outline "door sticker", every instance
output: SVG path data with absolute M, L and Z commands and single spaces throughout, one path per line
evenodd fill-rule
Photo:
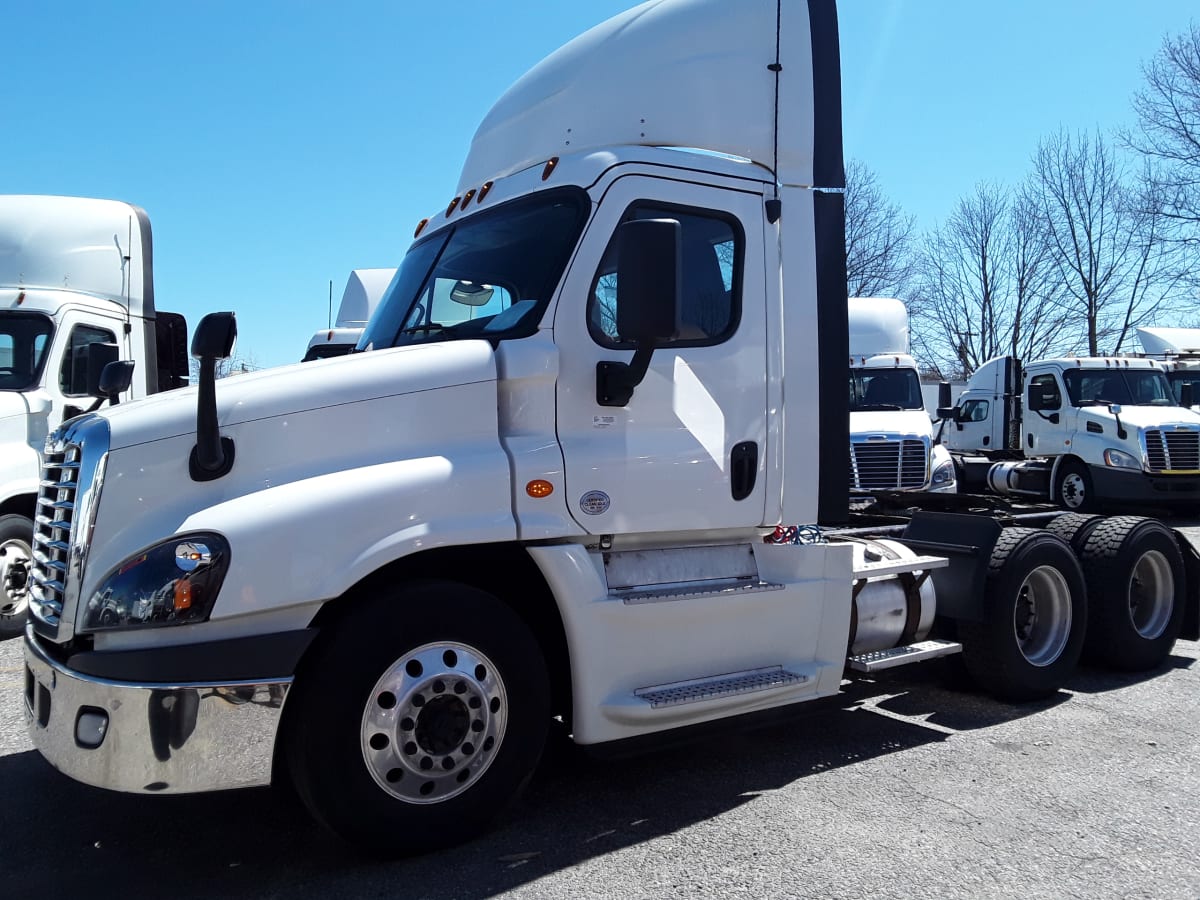
M 606 512 L 610 506 L 610 497 L 602 491 L 595 490 L 585 493 L 580 499 L 580 507 L 583 513 L 590 515 L 600 515 Z

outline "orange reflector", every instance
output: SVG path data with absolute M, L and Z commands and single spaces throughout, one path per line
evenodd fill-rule
M 26 296 L 24 291 L 20 291 L 16 299 L 16 305 L 21 305 L 24 301 Z
M 445 214 L 447 218 L 453 213 L 458 206 L 461 200 L 461 196 L 456 196 L 450 203 Z
M 545 165 L 541 178 L 544 181 L 548 179 L 555 169 L 558 163 L 558 157 L 552 157 Z
M 425 218 L 418 223 L 414 232 L 414 238 L 418 237 L 428 223 L 429 219 Z
M 527 483 L 526 487 L 526 491 L 529 496 L 533 498 L 543 498 L 548 496 L 554 491 L 553 484 L 545 480 L 537 479 Z
M 481 203 L 485 197 L 490 191 L 493 185 L 493 181 L 489 181 L 485 183 L 480 188 L 476 203 Z
M 174 597 L 174 607 L 176 611 L 181 611 L 190 609 L 193 602 L 193 585 L 187 578 L 181 578 L 175 582 Z

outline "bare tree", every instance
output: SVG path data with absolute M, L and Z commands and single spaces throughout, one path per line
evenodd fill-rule
M 888 200 L 879 186 L 875 174 L 860 161 L 850 160 L 845 167 L 845 209 L 847 286 L 849 296 L 901 296 L 912 274 L 912 247 L 913 217 L 905 215 L 899 207 Z
M 1157 163 L 1152 170 L 1151 180 L 1168 223 L 1180 227 L 1172 233 L 1200 247 L 1200 27 L 1194 22 L 1186 33 L 1166 38 L 1157 54 L 1143 69 L 1146 85 L 1134 96 L 1133 105 L 1139 119 L 1140 131 L 1125 135 L 1127 143 Z
M 914 322 L 918 348 L 930 368 L 947 377 L 965 377 L 987 360 L 1003 354 L 1035 359 L 1071 341 L 1061 309 L 1054 304 L 1057 289 L 1038 225 L 1037 210 L 1025 189 L 1014 195 L 1000 185 L 979 183 L 972 195 L 960 200 L 948 221 L 930 233 L 920 256 L 920 275 L 917 282 Z
M 216 375 L 217 379 L 256 371 L 262 368 L 252 350 L 245 351 L 235 348 L 235 353 L 230 358 L 216 361 Z M 190 382 L 193 386 L 199 382 L 199 360 L 190 357 L 189 364 L 189 372 Z
M 1062 308 L 1085 323 L 1087 354 L 1117 353 L 1124 349 L 1135 326 L 1147 323 L 1170 307 L 1179 284 L 1179 272 L 1163 240 L 1161 208 L 1130 183 L 1128 170 L 1102 135 L 1059 133 L 1042 141 L 1034 159 L 1034 180 L 1039 201 L 1043 234 L 1063 287 Z

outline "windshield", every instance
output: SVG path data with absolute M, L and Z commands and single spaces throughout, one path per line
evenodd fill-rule
M 425 342 L 480 337 L 499 339 L 532 334 L 560 278 L 581 231 L 588 208 L 588 198 L 581 189 L 571 188 L 543 192 L 513 201 L 430 235 L 410 248 L 358 344 L 358 351 Z
M 1114 404 L 1136 406 L 1172 406 L 1177 405 L 1163 372 L 1155 370 L 1114 369 L 1101 370 L 1069 369 L 1062 374 L 1072 405 L 1077 406 Z
M 914 369 L 858 369 L 850 369 L 850 411 L 868 411 L 914 409 L 923 409 L 923 402 L 918 375 Z
M 53 331 L 53 324 L 50 318 L 40 313 L 16 312 L 6 311 L 0 314 L 0 390 L 18 391 L 29 389 L 38 383 Z

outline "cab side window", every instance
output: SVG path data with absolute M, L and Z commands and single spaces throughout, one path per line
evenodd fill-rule
M 87 355 L 86 348 L 92 343 L 116 343 L 115 335 L 110 331 L 85 325 L 77 325 L 72 330 L 64 356 L 59 380 L 61 392 L 66 396 L 87 396 Z
M 680 222 L 682 246 L 681 328 L 673 340 L 665 342 L 665 346 L 705 346 L 723 342 L 735 332 L 740 314 L 740 279 L 744 248 L 742 232 L 736 220 L 715 211 L 678 208 L 640 202 L 632 205 L 622 219 L 673 219 Z M 596 342 L 603 346 L 622 349 L 633 348 L 617 331 L 617 310 L 620 299 L 617 277 L 616 240 L 614 235 L 607 248 L 592 283 L 588 306 L 589 331 Z
M 988 400 L 982 399 L 973 399 L 967 401 L 963 404 L 959 418 L 959 422 L 981 422 L 987 420 L 990 405 Z

